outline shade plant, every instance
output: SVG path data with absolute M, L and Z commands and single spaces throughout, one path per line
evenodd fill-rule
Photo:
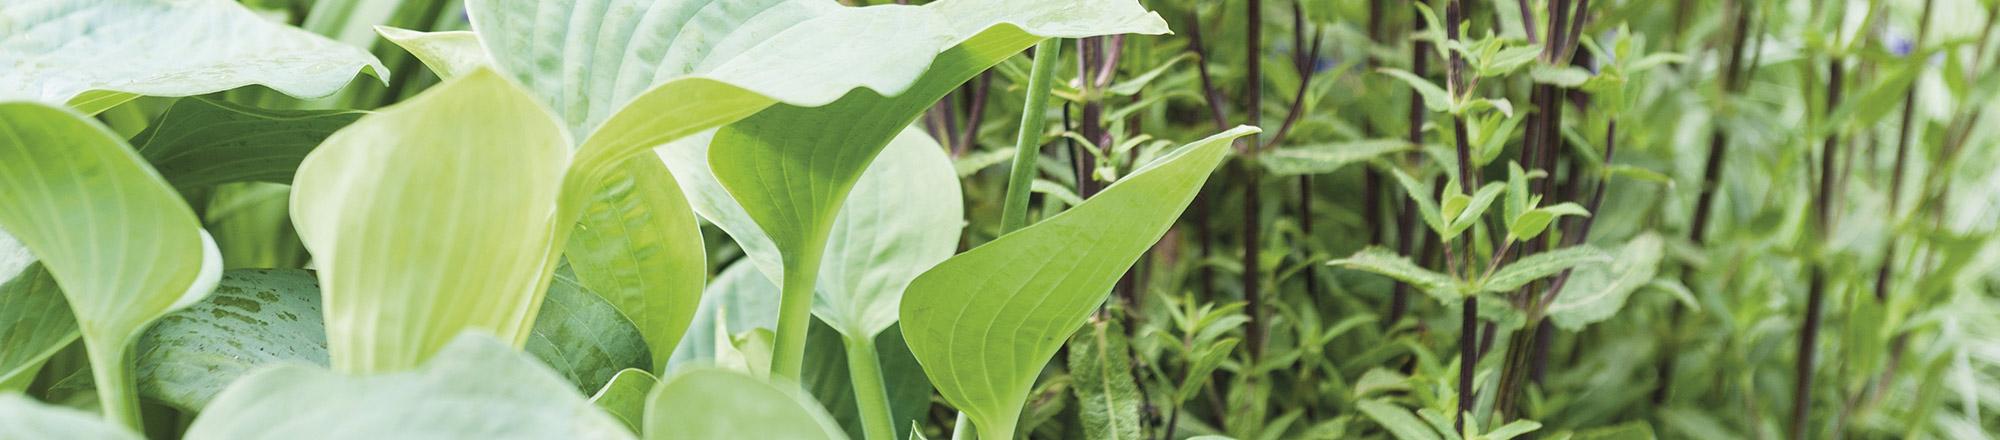
M 933 0 L 15 0 L 0 15 L 0 438 L 1020 438 L 1041 439 L 1988 438 L 1996 425 L 1994 319 L 1993 183 L 1991 29 L 2000 7 L 1983 0 L 1847 1 Z

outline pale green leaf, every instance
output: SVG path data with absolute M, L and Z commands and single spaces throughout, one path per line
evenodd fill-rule
M 1577 245 L 1555 250 L 1533 254 L 1519 259 L 1500 268 L 1490 275 L 1480 286 L 1483 292 L 1511 292 L 1533 281 L 1555 275 L 1565 270 L 1592 264 L 1610 263 L 1611 258 L 1595 248 L 1588 245 Z
M 440 78 L 447 79 L 467 74 L 483 67 L 492 68 L 493 62 L 481 44 L 477 35 L 468 31 L 422 32 L 387 26 L 376 26 L 375 30 L 382 38 L 403 48 L 414 56 Z
M 1258 155 L 1259 163 L 1272 174 L 1278 176 L 1289 176 L 1331 173 L 1351 164 L 1362 163 L 1387 154 L 1411 150 L 1410 144 L 1406 141 L 1387 139 L 1374 139 L 1357 141 L 1315 144 L 1275 149 Z
M 330 137 L 301 164 L 292 197 L 292 217 L 319 270 L 334 370 L 352 373 L 412 369 L 465 329 L 483 329 L 518 347 L 524 343 L 553 268 L 552 235 L 567 224 L 556 220 L 557 185 L 567 158 L 565 134 L 545 110 L 510 81 L 490 71 L 481 71 L 444 82 L 415 98 L 364 117 Z
M 592 203 L 585 210 L 567 244 L 566 255 L 580 282 L 607 300 L 641 329 L 654 355 L 649 367 L 654 371 L 663 371 L 671 352 L 686 331 L 698 305 L 707 273 L 705 249 L 697 220 L 677 182 L 657 156 L 641 155 L 632 157 L 605 177 Z
M 1385 401 L 1372 399 L 1357 402 L 1357 409 L 1388 431 L 1396 438 L 1400 440 L 1440 440 L 1441 438 L 1435 430 L 1420 420 L 1407 409 Z
M 236 2 L 209 0 L 10 0 L 0 14 L 0 54 L 0 65 L 13 66 L 0 72 L 0 99 L 27 99 L 53 105 L 70 104 L 91 114 L 141 95 L 179 97 L 205 94 L 257 84 L 300 98 L 322 97 L 343 88 L 362 71 L 386 78 L 386 68 L 366 51 L 261 17 Z
M 1072 390 L 1080 404 L 1078 414 L 1085 438 L 1093 440 L 1135 440 L 1141 438 L 1140 413 L 1143 400 L 1137 388 L 1123 328 L 1114 320 L 1086 325 L 1083 330 L 1075 333 L 1069 343 L 1069 370 L 1072 375 Z
M 6 266 L 0 269 L 0 309 L 0 341 L 5 341 L 0 347 L 0 393 L 24 390 L 46 360 L 79 338 L 77 325 L 61 290 L 49 272 L 36 263 L 11 271 Z M 9 236 L 0 231 L 0 253 L 26 252 Z
M 616 418 L 635 434 L 643 431 L 644 414 L 646 402 L 651 390 L 659 383 L 658 379 L 644 370 L 636 369 L 627 369 L 619 372 L 595 394 L 591 398 L 591 402 L 605 412 Z
M 459 337 L 418 368 L 397 373 L 350 376 L 303 364 L 286 364 L 260 370 L 227 387 L 190 426 L 185 437 L 190 440 L 460 438 L 497 439 L 629 439 L 635 437 L 615 418 L 603 412 L 553 372 L 501 341 L 475 331 Z
M 1408 257 L 1400 255 L 1389 249 L 1377 246 L 1370 246 L 1346 258 L 1330 261 L 1329 265 L 1375 273 L 1395 279 L 1427 293 L 1442 302 L 1448 303 L 1461 299 L 1463 294 L 1460 290 L 1458 281 L 1447 275 L 1425 269 L 1411 261 Z
M 1575 66 L 1551 66 L 1538 64 L 1530 69 L 1530 75 L 1534 82 L 1568 88 L 1572 88 L 1582 85 L 1592 77 L 1592 73 L 1584 68 Z
M 1393 68 L 1378 68 L 1377 72 L 1389 75 L 1411 86 L 1421 98 L 1427 110 L 1434 112 L 1443 112 L 1449 110 L 1453 107 L 1452 97 L 1445 89 L 1421 77 L 1404 70 Z
M 775 328 L 778 307 L 779 291 L 775 283 L 759 273 L 755 264 L 745 257 L 725 268 L 707 285 L 688 330 L 670 358 L 668 371 L 678 371 L 691 366 L 714 365 L 718 358 L 718 349 L 728 349 L 717 342 L 729 336 L 758 328 Z
M 1443 235 L 1448 228 L 1437 202 L 1432 188 L 1429 184 L 1418 180 L 1398 168 L 1388 167 L 1391 174 L 1404 190 L 1405 196 L 1411 199 L 1418 209 L 1421 218 L 1435 233 Z
M 881 156 L 871 163 L 838 213 L 826 244 L 827 261 L 819 271 L 813 314 L 849 337 L 872 338 L 895 323 L 903 292 L 912 279 L 955 253 L 964 221 L 963 194 L 944 148 L 919 129 L 908 128 L 890 142 Z
M 142 436 L 83 411 L 38 402 L 19 394 L 7 392 L 0 394 L 0 439 L 17 440 L 143 440 Z
M 789 439 L 802 440 L 847 438 L 824 410 L 804 396 L 744 374 L 717 369 L 695 369 L 677 374 L 654 389 L 645 407 L 646 439 Z
M 1063 343 L 1105 299 L 1118 277 L 1163 235 L 1225 155 L 1231 140 L 1257 132 L 1253 127 L 1239 127 L 1188 145 L 1151 163 L 1115 183 L 1081 205 L 947 260 L 912 281 L 900 310 L 906 340 L 945 400 L 969 416 L 984 438 L 1012 438 L 1015 424 L 1037 375 Z
M 1451 222 L 1444 235 L 1446 241 L 1458 236 L 1479 222 L 1494 200 L 1504 192 L 1506 185 L 1500 182 L 1492 182 L 1476 191 L 1465 203 L 1464 207 L 1456 215 Z
M 275 110 L 256 108 L 203 97 L 179 99 L 132 141 L 134 148 L 175 187 L 188 188 L 235 182 L 291 183 L 300 162 L 330 134 L 360 118 L 365 112 L 346 110 Z
M 133 342 L 151 322 L 208 294 L 219 277 L 222 265 L 218 251 L 181 197 L 121 139 L 104 126 L 73 111 L 37 103 L 0 103 L 0 228 L 10 232 L 44 264 L 62 290 L 76 318 L 99 383 L 116 384 L 99 388 L 108 414 L 126 426 L 138 426 L 137 402 L 130 389 L 129 352 Z
M 1589 324 L 1609 319 L 1622 309 L 1631 293 L 1653 281 L 1664 255 L 1664 240 L 1657 234 L 1648 233 L 1637 236 L 1623 245 L 1609 264 L 1584 265 L 1573 270 L 1563 290 L 1548 306 L 1547 313 L 1557 326 L 1574 332 Z
M 1516 420 L 1496 428 L 1484 434 L 1483 437 L 1488 440 L 1510 440 L 1516 437 L 1538 430 L 1543 426 L 1539 423 L 1531 420 Z

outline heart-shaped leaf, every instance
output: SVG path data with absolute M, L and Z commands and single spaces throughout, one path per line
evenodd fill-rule
M 918 277 L 907 289 L 900 314 L 906 341 L 943 397 L 972 420 L 981 438 L 1012 439 L 1017 421 L 1036 377 L 1062 344 L 1107 297 L 1113 284 L 1171 225 L 1227 153 L 1230 140 L 1258 132 L 1254 127 L 1239 127 L 1190 144 L 1147 165 L 1078 206 L 949 259 Z

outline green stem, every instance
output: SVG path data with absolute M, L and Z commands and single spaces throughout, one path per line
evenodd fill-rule
M 870 440 L 895 440 L 896 434 L 895 423 L 888 405 L 887 389 L 884 385 L 876 348 L 871 337 L 846 337 L 844 342 L 849 369 L 865 437 Z
M 1002 233 L 1008 233 L 1026 226 L 1030 189 L 1036 170 L 1036 160 L 1040 153 L 1041 136 L 1045 126 L 1047 104 L 1051 93 L 1054 72 L 1060 59 L 1060 39 L 1045 39 L 1035 46 L 1034 62 L 1030 77 L 1020 126 L 1017 136 L 1015 153 L 1011 166 L 1002 218 Z
M 126 338 L 114 339 L 110 344 L 88 343 L 99 339 L 86 337 L 86 354 L 89 358 L 99 400 L 106 418 L 135 432 L 144 432 L 134 377 L 130 376 L 131 365 L 127 354 L 132 344 Z
M 807 331 L 811 322 L 811 308 L 820 261 L 820 252 L 810 252 L 812 254 L 786 260 L 784 267 L 780 311 L 769 375 L 777 383 L 789 383 L 795 386 L 802 384 L 802 368 L 807 338 Z
M 976 430 L 969 418 L 965 413 L 961 412 L 956 416 L 952 436 L 952 440 L 977 440 L 978 435 Z

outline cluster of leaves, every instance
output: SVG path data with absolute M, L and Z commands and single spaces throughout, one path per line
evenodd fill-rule
M 2000 92 L 1989 36 L 2000 6 L 1984 0 L 1817 2 L 1146 0 L 10 0 L 0 11 L 0 181 L 0 438 L 942 438 L 1235 439 L 1988 438 L 2000 423 L 1999 284 L 1995 131 L 1980 107 Z

